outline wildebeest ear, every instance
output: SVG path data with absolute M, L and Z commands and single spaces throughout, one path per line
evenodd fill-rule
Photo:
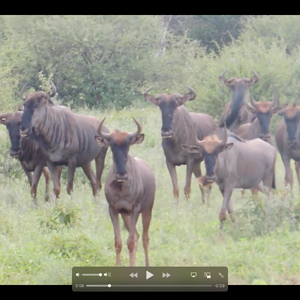
M 252 113 L 256 113 L 257 112 L 256 108 L 255 108 L 251 106 L 247 103 L 243 105 L 245 106 L 244 107 L 249 111 Z
M 148 94 L 148 90 L 150 90 L 149 88 L 144 94 L 144 98 L 151 103 L 155 105 L 159 105 L 160 100 L 160 96 L 154 97 L 152 95 Z
M 219 153 L 225 150 L 230 150 L 234 144 L 232 143 L 228 143 L 222 146 L 221 147 L 220 152 Z
M 105 138 L 98 136 L 100 135 L 95 135 L 95 137 L 94 137 L 97 144 L 99 144 L 101 146 L 109 146 L 109 141 Z
M 13 113 L 4 113 L 6 114 L 0 115 L 0 124 L 6 124 L 8 117 Z
M 278 107 L 273 108 L 272 111 L 273 114 L 278 113 L 278 115 L 281 111 L 285 110 L 288 105 L 289 104 L 283 104 Z
M 145 136 L 144 134 L 140 134 L 140 135 L 132 137 L 130 140 L 130 145 L 137 144 L 139 144 L 143 142 L 144 140 L 144 136 Z
M 182 144 L 182 147 L 186 152 L 191 153 L 197 153 L 201 152 L 201 146 L 197 146 L 189 145 Z

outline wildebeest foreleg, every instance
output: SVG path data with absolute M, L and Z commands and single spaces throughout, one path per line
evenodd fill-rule
M 30 187 L 32 186 L 32 176 L 31 172 L 27 170 L 23 164 L 22 162 L 21 165 L 28 179 Z
M 207 200 L 207 203 L 209 203 L 209 199 L 211 190 L 211 185 L 210 185 L 207 187 L 203 187 L 200 185 L 199 185 L 201 193 L 201 195 L 203 203 L 205 203 L 205 195 Z M 193 171 L 194 174 L 196 178 L 198 178 L 202 176 L 201 168 L 200 163 L 198 164 L 194 164 Z M 207 191 L 207 195 L 206 195 L 206 191 Z
M 191 190 L 191 178 L 193 171 L 194 164 L 194 160 L 192 158 L 188 158 L 187 160 L 186 167 L 186 183 L 184 188 L 184 192 L 186 197 L 186 200 L 188 200 L 190 196 Z
M 49 201 L 49 187 L 50 177 L 50 173 L 48 169 L 49 168 L 44 167 L 42 170 L 43 173 L 45 178 L 45 201 Z
M 31 190 L 30 190 L 32 198 L 35 204 L 36 204 L 36 198 L 37 188 L 40 177 L 42 173 L 43 168 L 41 164 L 38 164 L 35 169 L 33 174 L 32 181 Z
M 101 179 L 104 168 L 105 159 L 106 153 L 108 148 L 103 146 L 102 146 L 103 148 L 100 153 L 96 158 L 95 160 L 96 164 L 96 171 L 97 183 L 99 183 L 99 188 L 101 191 L 102 186 Z
M 68 166 L 68 178 L 67 189 L 67 193 L 70 195 L 72 192 L 73 188 L 73 184 L 74 178 L 76 167 L 76 158 L 73 157 L 69 159 Z
M 282 159 L 285 169 L 285 186 L 287 189 L 289 184 L 290 186 L 290 190 L 292 193 L 293 181 L 293 176 L 290 164 L 290 158 L 287 156 L 283 156 Z
M 167 167 L 169 171 L 171 178 L 173 186 L 173 192 L 174 198 L 178 199 L 179 197 L 179 193 L 178 182 L 177 177 L 176 168 L 174 164 L 166 160 Z
M 231 210 L 231 205 L 230 207 L 229 203 L 232 193 L 233 189 L 232 188 L 228 188 L 225 190 L 220 190 L 223 196 L 223 201 L 221 210 L 219 214 L 220 226 L 221 229 L 223 227 L 223 223 L 226 219 L 226 209 Z
M 129 252 L 130 266 L 134 266 L 135 264 L 135 259 L 137 247 L 138 239 L 139 237 L 136 228 L 137 221 L 139 216 L 139 208 L 137 207 L 136 206 L 130 218 L 130 229 L 128 238 L 127 243 L 127 245 Z
M 116 260 L 116 265 L 121 265 L 121 258 L 120 258 L 122 247 L 122 243 L 120 230 L 119 221 L 119 217 L 118 212 L 114 211 L 113 208 L 109 207 L 109 211 L 110 217 L 112 221 L 114 230 L 115 242 Z
M 56 197 L 57 198 L 59 197 L 60 191 L 60 179 L 61 171 L 59 171 L 53 163 L 49 161 L 47 161 L 47 166 L 50 172 L 54 187 L 53 190 Z
M 84 172 L 88 178 L 91 184 L 94 198 L 96 198 L 98 189 L 99 189 L 99 184 L 95 175 L 92 169 L 91 164 L 92 163 L 85 164 L 87 165 L 82 166 L 82 168 Z

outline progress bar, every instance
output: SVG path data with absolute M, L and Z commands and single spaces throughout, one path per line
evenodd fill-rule
M 119 287 L 212 287 L 212 285 L 115 285 L 107 284 L 105 285 L 85 285 L 85 287 Z

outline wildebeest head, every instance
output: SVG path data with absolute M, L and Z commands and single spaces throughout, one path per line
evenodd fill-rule
M 18 112 L 10 113 L 6 113 L 2 115 L 0 115 L 0 123 L 5 125 L 8 131 L 11 143 L 10 151 L 10 155 L 15 158 L 20 158 L 20 157 L 23 153 L 20 142 L 21 140 L 20 132 L 21 120 L 23 114 L 24 113 L 20 111 Z
M 251 79 L 247 78 L 239 78 L 233 77 L 227 80 L 224 76 L 228 70 L 226 70 L 219 78 L 220 82 L 231 89 L 232 93 L 232 97 L 230 103 L 230 113 L 227 117 L 225 123 L 228 128 L 233 124 L 237 117 L 242 106 L 243 105 L 246 93 L 246 90 L 250 87 L 255 83 L 259 81 L 259 77 L 257 73 L 253 70 L 251 71 L 255 74 L 254 75 Z M 219 126 L 223 127 L 223 123 Z
M 161 94 L 155 97 L 151 96 L 148 92 L 153 88 L 151 87 L 144 92 L 145 99 L 155 105 L 159 106 L 162 114 L 162 125 L 161 132 L 162 138 L 172 138 L 173 136 L 172 124 L 174 115 L 178 107 L 182 106 L 185 102 L 194 100 L 197 96 L 195 90 L 188 86 L 189 92 L 184 95 L 184 96 L 180 94 L 176 93 L 170 94 Z
M 283 116 L 286 124 L 287 129 L 288 141 L 288 145 L 290 148 L 294 148 L 297 144 L 298 138 L 297 139 L 298 133 L 298 127 L 300 119 L 300 106 L 299 106 L 295 103 L 290 107 L 285 108 L 278 113 L 278 115 Z
M 252 106 L 246 105 L 246 108 L 251 112 L 256 115 L 258 119 L 261 126 L 262 132 L 259 137 L 265 141 L 268 141 L 270 138 L 269 126 L 272 115 L 273 114 L 278 112 L 285 107 L 287 106 L 285 105 L 279 105 L 279 96 L 278 91 L 276 91 L 273 100 L 269 102 L 267 101 L 260 101 L 256 102 L 253 97 L 252 93 L 250 93 L 250 102 Z
M 221 74 L 219 78 L 220 82 L 224 84 L 224 85 L 228 87 L 233 91 L 235 91 L 243 87 L 244 87 L 247 89 L 253 85 L 253 84 L 258 82 L 259 81 L 259 77 L 257 73 L 253 70 L 252 71 L 254 74 L 252 78 L 251 79 L 247 78 L 241 78 L 233 77 L 229 79 L 225 79 L 224 76 L 228 71 L 227 69 L 226 71 Z
M 223 151 L 227 149 L 228 151 L 233 145 L 233 143 L 227 143 L 227 131 L 226 126 L 223 130 L 224 133 L 221 142 L 216 134 L 205 137 L 202 141 L 197 140 L 197 135 L 195 127 L 193 133 L 194 145 L 188 145 L 182 144 L 182 148 L 189 153 L 201 153 L 205 163 L 206 173 L 205 180 L 207 184 L 215 182 L 215 171 L 216 161 L 219 154 Z
M 23 96 L 26 85 L 22 88 L 20 96 L 21 98 L 24 102 L 23 107 L 24 105 L 24 112 L 22 118 L 21 126 L 20 131 L 21 136 L 27 136 L 31 134 L 33 130 L 32 125 L 32 119 L 36 110 L 40 108 L 42 106 L 49 104 L 53 105 L 53 103 L 50 98 L 51 97 L 55 96 L 56 92 L 56 88 L 52 81 L 51 84 L 52 89 L 50 93 L 47 93 L 43 91 L 37 91 L 39 92 L 30 93 L 27 97 Z
M 126 167 L 126 164 L 130 145 L 143 143 L 144 138 L 144 134 L 140 132 L 142 132 L 142 128 L 140 124 L 133 117 L 133 119 L 137 126 L 137 130 L 135 133 L 123 132 L 116 130 L 111 133 L 105 133 L 101 131 L 102 125 L 105 119 L 105 117 L 100 124 L 98 130 L 98 135 L 95 136 L 95 140 L 100 146 L 104 145 L 110 147 L 113 155 L 113 160 L 116 167 L 116 177 L 115 179 L 119 182 L 125 182 L 128 178 Z

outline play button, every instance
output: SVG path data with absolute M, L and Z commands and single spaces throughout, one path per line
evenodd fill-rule
M 146 280 L 154 276 L 153 274 L 147 271 L 146 272 Z

